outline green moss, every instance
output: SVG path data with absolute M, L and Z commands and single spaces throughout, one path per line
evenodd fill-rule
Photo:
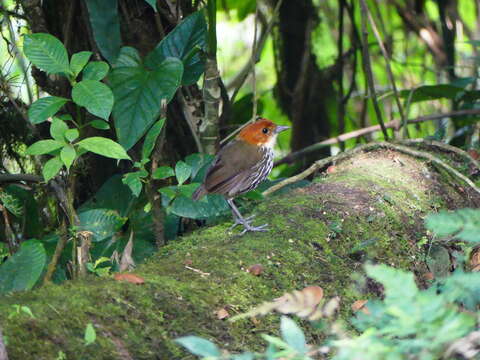
M 248 348 L 253 349 L 263 346 L 257 333 L 276 333 L 278 326 L 278 315 L 260 317 L 256 323 L 246 320 L 233 323 L 217 319 L 214 312 L 226 307 L 231 315 L 244 312 L 261 302 L 271 300 L 287 292 L 314 284 L 323 287 L 326 299 L 339 294 L 343 305 L 340 316 L 350 317 L 350 304 L 360 296 L 352 286 L 352 274 L 361 270 L 364 261 L 381 262 L 422 273 L 425 269 L 422 250 L 414 243 L 424 235 L 422 219 L 431 208 L 461 197 L 453 186 L 442 182 L 425 164 L 398 154 L 395 162 L 388 154 L 370 153 L 338 165 L 335 173 L 319 179 L 311 186 L 267 201 L 255 208 L 255 224 L 270 223 L 270 231 L 238 237 L 228 232 L 229 223 L 199 230 L 165 247 L 134 273 L 145 278 L 145 284 L 139 285 L 92 277 L 60 286 L 50 285 L 30 292 L 14 294 L 0 299 L 0 319 L 11 359 L 55 359 L 60 350 L 65 352 L 68 359 L 104 359 L 121 358 L 120 353 L 128 353 L 134 359 L 171 359 L 184 358 L 185 354 L 173 341 L 176 337 L 193 334 L 213 339 L 224 347 L 236 350 Z M 87 348 L 82 341 L 87 323 L 95 324 L 98 340 Z M 34 320 L 23 314 L 8 319 L 12 304 L 28 305 L 35 316 Z M 264 270 L 258 277 L 245 271 L 252 264 L 262 264 Z M 374 294 L 376 289 L 367 289 L 367 296 Z

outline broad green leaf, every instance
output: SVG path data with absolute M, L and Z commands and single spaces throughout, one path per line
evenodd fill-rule
M 161 188 L 158 190 L 161 194 L 166 196 L 168 199 L 167 203 L 175 198 L 177 194 L 175 186 L 168 186 Z
M 175 167 L 175 174 L 179 185 L 183 184 L 190 176 L 191 174 L 191 167 L 186 163 L 182 161 L 178 161 Z
M 43 122 L 57 113 L 60 108 L 69 100 L 61 97 L 51 96 L 47 96 L 49 97 L 44 97 L 37 100 L 31 105 L 28 111 L 28 115 L 29 119 L 32 124 L 38 124 Z
M 94 120 L 90 122 L 90 125 L 95 128 L 101 130 L 108 130 L 110 127 L 109 123 L 105 121 L 101 120 Z
M 195 201 L 185 196 L 176 196 L 170 208 L 171 213 L 181 217 L 196 219 L 205 219 L 210 218 L 224 214 L 228 212 L 229 208 L 227 203 L 223 196 L 215 194 L 211 195 L 208 195 L 200 201 Z
M 60 148 L 64 145 L 63 143 L 52 139 L 47 139 L 49 140 L 41 140 L 33 144 L 27 148 L 26 153 L 28 155 L 40 155 L 49 153 Z
M 186 336 L 179 338 L 175 339 L 175 343 L 176 342 L 184 347 L 193 354 L 202 357 L 220 357 L 221 355 L 220 351 L 217 346 L 213 343 L 205 339 L 195 336 Z
M 0 201 L 3 206 L 11 213 L 17 217 L 21 217 L 23 214 L 23 203 L 22 199 L 6 190 L 7 189 L 2 189 L 2 191 L 0 191 Z
M 117 67 L 135 67 L 139 66 L 142 62 L 140 55 L 136 49 L 132 47 L 126 46 L 121 48 L 120 53 L 114 65 L 112 66 Z
M 146 132 L 152 126 L 160 111 L 161 100 L 165 99 L 167 102 L 171 100 L 179 85 L 181 80 L 183 69 L 182 63 L 178 60 L 173 58 L 168 58 L 153 71 L 149 71 L 144 66 L 132 67 L 120 67 L 113 69 L 109 77 L 113 90 L 115 101 L 113 112 L 115 123 L 115 127 L 119 141 L 128 151 Z
M 142 173 L 140 172 L 132 172 L 124 175 L 122 182 L 129 187 L 135 197 L 137 197 L 140 195 L 143 185 L 142 180 L 141 182 Z
M 65 134 L 68 129 L 69 129 L 67 124 L 62 120 L 58 118 L 54 117 L 52 120 L 50 127 L 50 134 L 52 138 L 60 142 L 65 142 Z
M 122 175 L 114 175 L 105 182 L 95 194 L 93 197 L 79 207 L 78 211 L 79 213 L 85 211 L 98 208 L 114 210 L 122 217 L 130 216 L 134 204 L 136 200 L 131 193 L 128 187 L 122 183 Z M 123 194 L 119 198 L 118 194 Z
M 72 142 L 78 138 L 79 137 L 79 133 L 78 129 L 74 128 L 67 130 L 64 135 L 66 139 L 70 142 Z
M 25 189 L 25 188 L 11 184 L 3 187 L 3 191 L 0 192 L 0 200 L 6 208 L 17 216 L 22 216 L 22 235 L 26 238 L 30 238 L 38 236 L 38 235 L 45 230 L 40 221 L 39 208 L 38 204 L 34 195 L 34 191 Z M 18 210 L 18 213 L 13 212 Z
M 63 163 L 66 167 L 68 171 L 76 158 L 76 152 L 72 145 L 65 145 L 67 146 L 63 147 L 60 153 L 60 157 Z
M 58 73 L 71 74 L 67 52 L 62 42 L 52 35 L 44 33 L 37 33 L 33 34 L 24 35 L 24 52 L 28 59 L 38 68 L 48 73 L 54 74 Z
M 29 290 L 34 286 L 40 277 L 46 264 L 46 255 L 45 250 L 41 242 L 37 240 L 27 240 L 22 243 L 19 251 L 7 259 L 4 263 L 0 265 L 0 293 L 3 294 L 14 291 Z
M 162 167 L 158 167 L 152 174 L 152 178 L 158 180 L 164 179 L 175 175 L 175 173 L 173 169 L 171 167 L 167 166 L 160 166 Z
M 86 108 L 90 113 L 106 120 L 107 121 L 112 109 L 114 100 L 112 91 L 107 85 L 99 81 L 93 80 L 83 80 L 73 86 L 72 93 L 72 98 L 75 103 Z
M 460 209 L 453 212 L 442 211 L 436 214 L 432 214 L 428 216 L 425 222 L 427 228 L 435 233 L 439 237 L 453 236 L 464 241 L 475 243 L 480 242 L 480 210 L 476 209 Z
M 412 298 L 417 295 L 418 289 L 414 279 L 414 275 L 410 272 L 393 268 L 383 264 L 377 265 L 370 265 L 368 264 L 364 266 L 368 276 L 379 282 L 384 286 L 386 298 L 392 300 L 400 298 L 407 299 Z
M 206 41 L 207 28 L 203 12 L 197 11 L 186 18 L 167 35 L 145 59 L 145 65 L 151 69 L 156 69 L 161 66 L 164 60 L 169 57 L 174 57 L 182 60 L 185 69 L 183 74 L 182 85 L 189 85 L 195 83 L 204 71 L 204 61 L 197 48 L 204 49 Z
M 96 332 L 91 322 L 86 326 L 84 337 L 85 344 L 86 346 L 90 345 L 94 343 L 96 339 Z
M 436 85 L 427 85 L 418 87 L 414 89 L 408 90 L 403 90 L 399 92 L 400 96 L 404 98 L 407 101 L 409 98 L 411 103 L 438 99 L 445 98 L 450 99 L 454 99 L 465 91 L 462 87 L 449 84 L 438 84 Z
M 192 168 L 192 173 L 191 175 L 192 181 L 199 181 L 203 180 L 203 176 L 201 179 L 196 179 L 197 175 L 201 169 L 203 167 L 206 165 L 210 165 L 211 161 L 213 160 L 213 156 L 208 154 L 203 154 L 195 153 L 190 155 L 189 155 L 185 158 L 185 162 Z
M 283 340 L 291 347 L 296 350 L 300 354 L 305 354 L 308 350 L 304 333 L 300 328 L 293 320 L 286 316 L 282 316 L 281 320 L 281 324 L 280 328 Z
M 102 137 L 92 137 L 81 140 L 77 145 L 91 152 L 107 157 L 115 159 L 130 159 L 124 148 L 119 144 L 110 139 Z
M 192 197 L 193 194 L 200 184 L 198 183 L 190 183 L 192 184 L 181 185 L 177 186 L 177 188 L 180 193 L 181 194 L 189 198 Z
M 59 156 L 56 156 L 47 161 L 44 165 L 42 172 L 45 182 L 47 182 L 51 179 L 57 175 L 63 166 L 63 163 Z
M 117 0 L 85 0 L 88 10 L 91 26 L 95 40 L 102 55 L 110 64 L 114 64 L 119 53 L 122 41 L 121 38 L 119 17 Z
M 153 11 L 157 12 L 157 0 L 144 0 L 155 10 Z
M 83 69 L 82 76 L 82 80 L 88 80 L 86 79 L 99 81 L 101 80 L 107 75 L 109 70 L 109 66 L 106 62 L 102 61 L 93 61 L 89 63 L 88 63 L 86 67 Z
M 87 64 L 92 54 L 92 52 L 88 51 L 82 51 L 77 53 L 73 54 L 70 62 L 70 69 L 76 79 L 78 75 Z
M 165 122 L 165 118 L 162 118 L 154 124 L 147 133 L 144 142 L 142 149 L 142 159 L 148 159 L 150 156 L 153 150 L 156 143 L 156 141 L 159 135 L 160 134 Z
M 101 241 L 113 235 L 120 230 L 127 220 L 128 219 L 120 216 L 117 211 L 109 209 L 96 208 L 94 209 L 88 209 L 77 212 L 80 220 L 79 230 L 92 231 L 93 235 L 92 241 L 96 242 Z

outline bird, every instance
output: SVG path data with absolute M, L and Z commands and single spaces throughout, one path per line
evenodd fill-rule
M 231 210 L 235 221 L 230 230 L 238 225 L 243 225 L 242 235 L 247 232 L 268 231 L 268 224 L 257 226 L 252 225 L 254 215 L 244 218 L 232 200 L 238 196 L 256 188 L 269 174 L 273 168 L 274 148 L 277 136 L 281 132 L 290 128 L 289 126 L 280 126 L 267 119 L 259 117 L 252 123 L 244 127 L 234 139 L 220 148 L 206 173 L 204 180 L 192 195 L 193 200 L 198 200 L 208 194 L 219 194 L 224 196 Z

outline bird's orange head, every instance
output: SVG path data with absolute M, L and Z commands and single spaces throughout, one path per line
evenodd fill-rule
M 282 131 L 289 129 L 289 126 L 280 126 L 267 119 L 263 118 L 260 118 L 251 124 L 250 124 L 241 130 L 237 138 L 246 142 L 252 145 L 261 146 L 273 147 L 274 146 L 277 135 Z

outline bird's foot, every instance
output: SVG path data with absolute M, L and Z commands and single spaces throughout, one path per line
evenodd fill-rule
M 246 218 L 237 218 L 235 219 L 235 223 L 229 228 L 229 232 L 230 231 L 235 227 L 238 225 L 243 225 L 244 229 L 240 232 L 240 236 L 246 233 L 247 232 L 263 232 L 268 231 L 268 224 L 266 224 L 258 226 L 252 226 L 251 224 L 255 216 L 256 215 L 252 215 Z

